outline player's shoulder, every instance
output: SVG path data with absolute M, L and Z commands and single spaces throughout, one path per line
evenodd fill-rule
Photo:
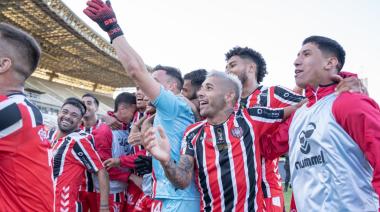
M 18 105 L 24 102 L 25 97 L 21 95 L 13 95 L 11 96 L 1 96 L 0 107 L 0 116 L 2 120 L 7 120 L 7 122 L 11 123 L 15 123 L 21 120 L 23 115 Z
M 276 85 L 268 87 L 268 91 L 269 90 L 275 93 L 281 94 L 286 93 L 290 93 L 296 95 L 300 95 L 298 94 L 291 89 L 287 87 L 280 85 Z
M 26 130 L 37 127 L 41 127 L 43 124 L 43 120 L 42 115 L 38 108 L 33 104 L 21 93 L 16 93 L 6 96 L 0 96 L 0 116 L 2 121 L 0 123 L 0 130 L 3 137 L 11 135 L 17 132 L 22 134 Z
M 353 92 L 343 92 L 337 96 L 333 104 L 333 108 L 335 111 L 348 112 L 352 112 L 365 110 L 371 107 L 378 109 L 380 109 L 378 105 L 373 99 L 366 95 L 361 93 Z
M 111 127 L 104 122 L 101 123 L 94 129 L 93 134 L 102 133 L 112 133 L 112 131 Z
M 270 95 L 279 100 L 283 102 L 291 103 L 289 102 L 297 103 L 301 101 L 305 98 L 304 96 L 298 93 L 293 90 L 283 86 L 279 85 L 275 85 L 268 88 Z
M 43 125 L 43 119 L 42 114 L 36 105 L 35 105 L 22 93 L 16 93 L 8 96 L 9 100 L 10 101 L 20 106 L 21 105 L 27 108 L 27 110 L 19 110 L 20 112 L 23 116 L 27 115 L 30 116 L 32 121 L 33 121 L 32 125 L 35 126 Z
M 77 142 L 91 142 L 92 139 L 93 141 L 93 135 L 82 130 L 79 130 L 75 131 L 69 134 L 67 137 L 69 137 L 72 141 Z
M 204 127 L 207 122 L 207 120 L 203 120 L 201 121 L 200 121 L 190 125 L 186 128 L 185 135 L 185 136 L 195 132 L 197 132 Z

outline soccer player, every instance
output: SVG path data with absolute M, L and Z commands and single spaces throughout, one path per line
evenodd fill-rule
M 136 100 L 136 104 L 137 110 L 134 117 L 133 122 L 134 123 L 135 123 L 143 117 L 148 103 L 145 100 L 144 102 L 145 95 L 142 91 L 137 85 L 136 88 L 136 94 L 135 92 Z
M 142 181 L 142 175 L 138 176 L 134 174 L 138 174 L 139 172 L 136 173 L 136 169 L 140 170 L 142 169 L 146 170 L 147 168 L 150 174 L 151 170 L 151 166 L 152 162 L 151 157 L 146 157 L 146 152 L 141 145 L 133 145 L 133 151 L 128 155 L 122 155 L 116 158 L 110 158 L 104 161 L 104 165 L 108 168 L 115 167 L 119 167 L 128 168 L 134 173 L 129 177 L 128 181 L 128 185 L 126 193 L 126 206 L 125 204 L 126 211 L 133 211 L 138 200 L 143 194 L 141 188 L 138 186 L 142 183 L 135 183 L 134 180 Z M 132 124 L 128 138 L 129 143 L 130 137 L 137 133 L 140 135 L 139 129 L 142 125 L 137 123 L 144 121 L 143 117 L 147 106 L 147 102 L 143 100 L 145 96 L 139 87 L 136 87 L 136 104 L 137 110 L 134 115 L 133 119 Z M 136 127 L 136 124 L 141 125 Z M 148 164 L 148 167 L 145 165 Z
M 199 101 L 197 97 L 197 93 L 200 89 L 202 84 L 206 78 L 208 72 L 204 69 L 199 69 L 188 73 L 184 75 L 184 82 L 183 87 L 181 92 L 183 96 L 184 96 L 192 102 L 196 107 L 199 112 Z
M 23 93 L 25 80 L 34 72 L 40 59 L 41 51 L 39 46 L 35 39 L 25 32 L 13 26 L 4 23 L 0 23 L 0 211 L 54 211 L 54 194 L 52 174 L 52 169 L 48 152 L 49 144 L 46 139 L 43 127 L 43 121 L 41 112 L 27 99 Z
M 295 79 L 297 86 L 306 89 L 306 96 L 309 102 L 300 108 L 284 123 L 280 125 L 276 134 L 261 137 L 262 149 L 265 156 L 271 158 L 277 157 L 289 150 L 289 155 L 292 184 L 296 206 L 299 211 L 379 211 L 380 177 L 380 139 L 379 135 L 380 127 L 380 112 L 377 103 L 365 95 L 360 93 L 344 92 L 339 95 L 335 94 L 336 83 L 331 80 L 331 76 L 340 72 L 345 62 L 345 52 L 339 43 L 329 38 L 320 36 L 312 36 L 305 39 L 294 63 L 295 67 Z
M 227 63 L 226 68 L 226 73 L 231 73 L 237 76 L 243 85 L 242 96 L 240 100 L 240 107 L 244 108 L 245 107 L 250 108 L 256 106 L 261 106 L 275 108 L 282 108 L 291 105 L 295 105 L 305 98 L 283 87 L 279 86 L 266 87 L 260 84 L 267 73 L 265 60 L 260 53 L 250 48 L 235 47 L 225 54 Z M 280 177 L 278 164 L 279 158 L 272 160 L 268 160 L 262 157 L 262 187 L 264 195 L 265 207 L 267 211 L 276 212 L 284 212 L 284 200 L 281 175 Z
M 111 129 L 108 125 L 103 125 L 94 131 L 95 143 L 96 150 L 98 151 L 100 157 L 104 162 L 111 158 L 117 158 L 128 155 L 133 154 L 132 146 L 128 144 L 128 138 L 130 131 L 130 126 L 136 111 L 136 98 L 133 93 L 123 92 L 118 95 L 115 100 L 114 111 L 108 113 L 111 115 L 122 124 L 123 128 L 121 129 Z M 131 170 L 127 169 L 112 168 L 108 170 L 110 178 L 110 191 L 109 195 L 111 211 L 121 211 L 126 205 L 126 190 L 128 186 L 127 182 L 130 178 Z M 95 180 L 95 187 L 98 188 L 99 184 Z
M 86 107 L 86 112 L 83 117 L 82 122 L 80 129 L 86 132 L 86 133 L 93 134 L 93 131 L 97 129 L 102 123 L 100 119 L 97 118 L 96 112 L 98 111 L 99 103 L 98 99 L 94 95 L 87 93 L 82 96 L 82 101 Z M 89 210 L 92 212 L 98 211 L 97 200 L 97 193 L 94 184 L 92 175 L 87 169 L 84 173 L 84 178 L 80 187 L 79 194 L 79 201 L 81 202 L 83 211 L 87 211 Z M 95 143 L 95 138 L 94 141 Z
M 240 102 L 240 108 L 248 107 L 261 106 L 275 108 L 280 108 L 299 103 L 304 97 L 286 88 L 279 86 L 274 86 L 268 87 L 261 85 L 261 83 L 267 73 L 265 60 L 260 53 L 250 48 L 235 47 L 225 54 L 227 63 L 225 72 L 235 74 L 239 78 L 243 86 L 242 95 Z M 278 158 L 271 160 L 262 158 L 262 170 L 263 176 L 262 183 L 262 187 L 264 194 L 265 207 L 267 211 L 277 211 L 282 212 L 284 209 L 284 200 L 282 182 L 278 169 Z M 355 90 L 360 84 L 359 79 L 347 77 L 344 79 L 333 74 L 332 79 L 340 81 L 339 87 L 339 91 L 351 89 Z
M 81 211 L 81 204 L 77 201 L 79 197 L 78 195 L 79 187 L 82 183 L 84 170 L 94 173 L 99 183 L 100 201 L 100 205 L 98 210 L 105 211 L 109 211 L 108 199 L 109 185 L 108 176 L 96 151 L 91 143 L 92 135 L 84 132 L 79 129 L 83 116 L 86 112 L 86 107 L 79 99 L 73 98 L 68 98 L 62 106 L 57 119 L 58 125 L 58 129 L 52 129 L 49 133 L 53 154 L 53 166 L 54 182 L 56 186 L 55 195 L 55 211 Z
M 120 156 L 119 158 L 110 158 L 103 162 L 107 168 L 116 167 L 120 167 L 133 169 L 133 171 L 139 175 L 131 175 L 133 178 L 128 179 L 127 200 L 127 211 L 150 211 L 152 202 L 155 202 L 150 198 L 151 190 L 152 190 L 151 185 L 152 160 L 151 156 L 146 156 L 146 152 L 141 145 L 134 145 L 133 154 Z M 141 132 L 143 129 L 148 128 L 145 123 L 151 122 L 155 111 L 151 110 L 155 107 L 149 106 L 148 105 L 149 100 L 137 86 L 136 97 L 136 105 L 138 109 L 135 114 L 132 127 L 127 141 L 132 145 L 137 141 L 137 142 L 141 141 L 143 132 Z M 139 184 L 133 181 L 139 177 Z M 142 175 L 145 179 L 140 179 Z
M 241 93 L 241 83 L 237 77 L 223 72 L 212 71 L 207 77 L 198 93 L 201 114 L 206 120 L 198 122 L 188 127 L 183 137 L 180 161 L 175 161 L 170 156 L 170 145 L 163 129 L 159 127 L 160 139 L 156 138 L 156 131 L 152 127 L 146 134 L 143 140 L 144 146 L 163 166 L 166 176 L 177 188 L 182 189 L 186 188 L 192 180 L 194 174 L 201 194 L 201 211 L 260 211 L 264 210 L 263 194 L 261 188 L 261 156 L 258 142 L 255 138 L 271 129 L 289 115 L 296 107 L 289 107 L 285 109 L 272 109 L 261 107 L 238 109 L 236 105 Z
M 162 125 L 168 134 L 171 145 L 172 158 L 178 162 L 180 155 L 180 140 L 187 126 L 195 121 L 194 114 L 190 105 L 184 97 L 179 95 L 183 85 L 183 80 L 179 71 L 173 67 L 163 66 L 158 66 L 153 70 L 153 74 L 149 73 L 142 59 L 127 42 L 120 27 L 117 23 L 117 20 L 109 2 L 105 3 L 99 0 L 94 0 L 86 2 L 88 6 L 83 12 L 99 25 L 102 29 L 108 33 L 112 44 L 120 61 L 129 75 L 151 101 L 156 110 L 156 114 L 154 120 L 154 125 Z M 162 200 L 162 205 L 153 206 L 155 210 L 160 208 L 164 211 L 195 211 L 199 210 L 199 194 L 193 182 L 186 190 L 180 190 L 173 186 L 166 177 L 159 161 L 153 159 L 153 198 Z

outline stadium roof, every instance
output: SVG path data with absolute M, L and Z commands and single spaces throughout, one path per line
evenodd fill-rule
M 45 70 L 44 73 L 48 74 L 52 77 L 58 77 L 64 75 L 92 82 L 95 90 L 100 87 L 112 89 L 120 87 L 126 87 L 133 86 L 133 82 L 126 74 L 122 66 L 116 58 L 115 52 L 111 45 L 82 21 L 63 3 L 59 0 L 9 0 L 0 2 L 0 20 L 17 26 L 33 35 L 39 42 L 42 48 L 43 52 L 42 58 L 39 66 L 39 70 Z

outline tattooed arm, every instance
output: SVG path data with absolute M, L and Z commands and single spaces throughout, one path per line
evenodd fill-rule
M 163 166 L 166 176 L 174 186 L 180 189 L 184 189 L 190 184 L 194 170 L 194 159 L 192 156 L 186 155 L 181 155 L 180 160 L 178 165 L 172 160 L 170 160 L 166 163 L 161 162 L 162 167 Z
M 157 128 L 150 128 L 144 135 L 143 144 L 145 149 L 152 154 L 152 156 L 159 160 L 164 169 L 165 173 L 167 177 L 174 186 L 180 189 L 184 189 L 190 184 L 194 170 L 194 157 L 187 155 L 181 155 L 180 161 L 178 165 L 171 159 L 170 154 L 170 145 L 167 137 L 164 131 L 161 127 L 158 127 L 159 137 L 157 137 Z

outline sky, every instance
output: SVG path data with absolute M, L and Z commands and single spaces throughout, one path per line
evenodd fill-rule
M 139 54 L 147 65 L 154 66 L 158 64 L 173 66 L 179 68 L 183 74 L 199 68 L 224 71 L 226 65 L 224 54 L 236 46 L 249 47 L 261 53 L 266 60 L 268 73 L 264 80 L 263 85 L 282 85 L 290 88 L 294 88 L 294 68 L 293 63 L 304 39 L 312 35 L 320 35 L 332 38 L 339 42 L 346 51 L 346 62 L 342 70 L 358 73 L 360 78 L 368 78 L 368 88 L 370 96 L 380 103 L 380 82 L 380 8 L 380 0 L 316 0 L 312 1 L 302 0 L 233 0 L 194 0 L 190 1 L 174 0 L 111 0 L 114 9 L 119 23 L 128 41 Z M 81 19 L 101 35 L 108 40 L 107 34 L 101 31 L 99 27 L 82 13 L 86 5 L 86 0 L 63 0 Z

